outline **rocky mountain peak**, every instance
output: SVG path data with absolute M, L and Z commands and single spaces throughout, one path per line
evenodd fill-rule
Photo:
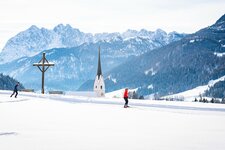
M 28 27 L 28 31 L 36 31 L 40 29 L 35 25 L 32 25 L 29 29 Z
M 52 29 L 40 28 L 36 27 L 38 26 L 33 25 L 28 29 L 19 33 L 14 37 L 11 38 L 7 43 L 0 54 L 1 59 L 0 64 L 2 64 L 22 57 L 27 56 L 34 56 L 39 52 L 47 49 L 67 47 L 76 47 L 81 45 L 85 43 L 95 43 L 99 41 L 104 41 L 111 42 L 111 44 L 116 41 L 129 41 L 130 38 L 138 40 L 130 41 L 134 44 L 136 42 L 143 42 L 136 37 L 141 37 L 145 40 L 149 41 L 150 46 L 148 47 L 155 48 L 167 44 L 168 35 L 165 31 L 161 30 L 154 31 L 154 32 L 143 29 L 139 31 L 130 29 L 123 33 L 113 32 L 115 33 L 101 33 L 93 35 L 89 33 L 84 33 L 68 24 L 64 25 L 65 24 L 59 24 Z M 175 37 L 174 40 L 178 40 L 183 37 Z M 156 41 L 158 39 L 156 43 L 152 42 L 152 40 Z
M 53 30 L 53 31 L 57 33 L 68 32 L 80 32 L 79 29 L 76 29 L 72 27 L 72 26 L 68 24 L 64 25 L 62 24 L 58 24 L 60 25 L 55 26 Z
M 225 13 L 223 16 L 219 18 L 216 22 L 216 24 L 219 24 L 224 23 L 225 25 Z
M 160 29 L 157 29 L 156 32 L 156 34 L 165 35 L 167 34 L 164 30 Z

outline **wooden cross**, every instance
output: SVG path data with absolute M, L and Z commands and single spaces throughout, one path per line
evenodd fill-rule
M 33 66 L 37 66 L 42 73 L 42 94 L 44 94 L 44 74 L 46 70 L 47 72 L 47 70 L 50 66 L 54 66 L 54 64 L 53 63 L 49 63 L 45 56 L 45 53 L 43 53 L 43 57 L 42 58 L 38 63 L 34 63 Z

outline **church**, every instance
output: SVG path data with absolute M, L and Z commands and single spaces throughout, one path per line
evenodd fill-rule
M 104 79 L 102 73 L 101 65 L 100 52 L 100 48 L 99 46 L 98 55 L 98 63 L 97 74 L 95 80 L 93 89 L 97 96 L 100 97 L 104 97 L 105 95 L 105 86 Z

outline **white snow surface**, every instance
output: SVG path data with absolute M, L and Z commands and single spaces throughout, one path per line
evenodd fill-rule
M 214 52 L 214 55 L 218 56 L 216 57 L 221 57 L 225 56 L 225 53 L 220 53 Z
M 195 42 L 195 40 L 191 40 L 188 42 L 193 43 Z
M 12 91 L 0 91 L 0 116 L 1 120 L 0 127 L 0 149 L 3 150 L 92 150 L 183 150 L 225 150 L 225 105 L 219 104 L 200 103 L 188 102 L 156 101 L 150 100 L 143 101 L 133 100 L 129 100 L 130 108 L 123 108 L 124 101 L 122 99 L 102 98 L 95 98 L 64 95 L 44 95 L 20 92 L 17 99 L 8 97 Z
M 147 75 L 148 75 L 150 72 L 152 77 L 153 76 L 158 72 L 156 71 L 152 68 L 149 69 L 144 72 L 146 76 Z
M 151 89 L 153 89 L 153 87 L 154 89 L 153 84 L 151 84 L 146 88 Z
M 123 98 L 123 94 L 125 89 L 121 89 L 116 91 L 115 91 L 107 93 L 106 92 L 106 97 L 113 98 Z
M 110 80 L 114 83 L 118 83 L 117 82 L 116 78 L 112 78 L 111 74 L 110 76 L 109 74 L 108 79 Z

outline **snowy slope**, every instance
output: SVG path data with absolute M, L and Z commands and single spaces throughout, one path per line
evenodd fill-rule
M 123 98 L 123 96 L 125 88 L 118 90 L 112 92 L 106 93 L 106 97 L 111 98 Z M 129 89 L 129 92 L 134 92 L 135 91 L 136 93 L 137 89 Z
M 183 100 L 190 101 L 194 101 L 195 98 L 199 97 L 199 96 L 204 94 L 206 91 L 207 90 L 208 90 L 217 83 L 221 81 L 224 81 L 225 80 L 225 76 L 222 76 L 221 78 L 214 80 L 210 80 L 207 85 L 199 86 L 195 88 L 179 93 L 163 97 L 164 98 L 180 98 L 178 97 L 182 98 L 181 97 L 185 99 Z
M 208 104 L 184 102 L 148 101 L 135 101 L 131 102 L 132 108 L 125 109 L 122 107 L 123 101 L 120 99 L 94 98 L 71 96 L 66 95 L 62 96 L 55 96 L 19 93 L 19 99 L 9 98 L 10 91 L 0 91 L 0 116 L 1 120 L 0 127 L 0 150 L 7 150 L 72 150 L 76 149 L 81 150 L 122 150 L 126 149 L 133 150 L 148 150 L 152 149 L 159 150 L 210 150 L 214 149 L 221 150 L 225 150 L 225 145 L 224 141 L 225 135 L 225 105 Z

